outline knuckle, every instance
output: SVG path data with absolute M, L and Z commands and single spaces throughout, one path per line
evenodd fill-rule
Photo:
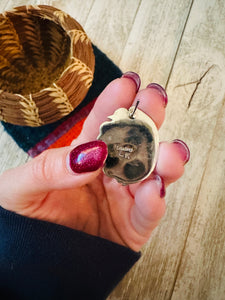
M 47 182 L 51 179 L 52 175 L 50 171 L 51 168 L 50 168 L 48 160 L 50 150 L 47 150 L 43 152 L 40 155 L 33 159 L 32 163 L 31 172 L 32 173 L 31 175 L 35 181 L 40 183 L 41 182 L 45 181 Z

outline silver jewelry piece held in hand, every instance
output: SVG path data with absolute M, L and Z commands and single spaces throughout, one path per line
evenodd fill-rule
M 143 112 L 137 108 L 139 103 L 138 100 L 136 105 L 129 108 L 129 110 L 122 108 L 117 109 L 112 116 L 107 117 L 112 120 L 104 122 L 100 127 L 100 133 L 98 138 L 106 143 L 108 148 L 108 156 L 105 164 L 103 170 L 107 176 L 115 178 L 121 184 L 126 185 L 138 182 L 145 179 L 151 174 L 155 167 L 158 152 L 159 140 L 158 131 L 155 124 L 151 118 Z

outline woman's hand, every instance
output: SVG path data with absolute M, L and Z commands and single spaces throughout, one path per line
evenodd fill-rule
M 123 186 L 114 179 L 105 176 L 102 172 L 101 168 L 106 158 L 107 152 L 104 143 L 95 141 L 99 131 L 99 127 L 102 122 L 106 121 L 108 116 L 113 114 L 116 109 L 120 107 L 128 108 L 140 100 L 139 108 L 151 117 L 158 128 L 163 124 L 167 99 L 165 92 L 160 86 L 153 84 L 138 92 L 139 84 L 139 77 L 133 73 L 128 73 L 110 83 L 98 98 L 84 125 L 81 135 L 68 147 L 48 150 L 24 165 L 7 171 L 0 176 L 0 205 L 4 208 L 22 215 L 59 224 L 113 241 L 137 251 L 147 242 L 152 231 L 157 225 L 165 212 L 165 187 L 179 178 L 184 173 L 184 166 L 189 158 L 189 150 L 183 142 L 176 140 L 170 143 L 166 142 L 160 143 L 158 159 L 154 173 L 147 179 L 139 183 L 127 186 Z M 78 154 L 85 149 L 90 153 L 81 159 L 81 167 L 77 163 Z M 94 140 L 94 143 L 87 143 Z

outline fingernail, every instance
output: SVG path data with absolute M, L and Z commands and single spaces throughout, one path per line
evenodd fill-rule
M 107 156 L 107 146 L 104 142 L 100 141 L 93 141 L 78 146 L 71 151 L 69 155 L 69 165 L 72 171 L 76 173 L 80 173 L 96 171 L 98 169 L 103 166 Z
M 168 97 L 166 92 L 164 88 L 160 85 L 156 83 L 151 83 L 146 87 L 148 88 L 155 89 L 162 97 L 164 107 L 166 107 L 168 102 Z
M 179 139 L 176 139 L 171 142 L 177 145 L 178 145 L 182 160 L 184 163 L 185 164 L 189 161 L 190 157 L 190 151 L 186 143 Z
M 129 71 L 129 72 L 124 73 L 122 76 L 122 78 L 128 78 L 132 80 L 133 80 L 134 84 L 135 82 L 136 88 L 136 93 L 139 89 L 141 84 L 141 80 L 138 74 L 134 72 Z
M 162 177 L 156 174 L 155 173 L 154 178 L 157 182 L 159 186 L 160 190 L 160 198 L 164 198 L 166 194 L 166 191 L 164 181 Z

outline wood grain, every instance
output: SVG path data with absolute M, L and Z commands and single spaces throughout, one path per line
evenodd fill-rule
M 28 155 L 20 148 L 17 145 L 9 135 L 4 130 L 2 125 L 0 123 L 0 174 L 4 171 L 10 168 L 12 168 L 20 165 L 26 162 L 28 158 Z
M 192 0 L 184 1 L 179 1 L 179 6 L 177 1 L 153 1 L 143 0 L 136 15 L 130 35 L 123 53 L 120 65 L 124 70 L 133 70 L 139 73 L 142 79 L 142 87 L 144 87 L 151 82 L 156 82 L 164 86 L 165 86 L 178 48 L 192 4 Z
M 100 47 L 102 51 L 108 55 L 116 64 L 119 64 L 121 57 L 134 21 L 140 1 L 134 1 L 132 2 L 127 0 L 125 1 L 97 0 L 94 4 L 91 10 L 85 25 L 85 29 L 92 40 L 94 44 Z
M 112 0 L 51 0 L 45 1 L 1 0 L 0 7 L 1 11 L 23 4 L 44 4 L 53 5 L 67 12 L 80 22 L 93 42 L 125 71 L 130 70 L 138 72 L 141 76 L 143 87 L 154 81 L 166 86 L 169 99 L 166 120 L 160 131 L 160 139 L 172 141 L 175 137 L 185 140 L 191 149 L 191 161 L 187 164 L 185 174 L 179 181 L 168 188 L 167 195 L 167 212 L 158 228 L 154 231 L 150 240 L 144 248 L 142 258 L 120 283 L 108 298 L 109 300 L 126 299 L 133 300 L 168 299 L 179 300 L 200 299 L 204 300 L 225 299 L 225 190 L 225 40 L 225 2 L 218 0 L 205 1 L 201 0 L 138 0 L 130 1 Z M 0 172 L 25 162 L 29 157 L 13 142 L 0 125 Z
M 225 101 L 223 101 L 223 105 L 220 111 L 215 128 L 207 161 L 206 166 L 202 175 L 196 206 L 192 218 L 184 250 L 181 258 L 173 294 L 171 299 L 224 299 L 225 291 L 225 271 L 224 267 L 225 257 L 225 237 L 224 233 L 225 223 L 224 197 L 225 193 L 224 177 L 225 173 L 225 148 L 224 142 L 225 124 Z

